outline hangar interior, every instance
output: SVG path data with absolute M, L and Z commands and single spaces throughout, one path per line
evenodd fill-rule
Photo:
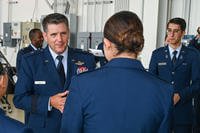
M 8 64 L 10 68 L 14 68 L 16 65 L 16 56 L 18 51 L 22 48 L 27 46 L 31 42 L 28 38 L 28 33 L 31 28 L 41 28 L 41 22 L 45 15 L 51 13 L 56 12 L 64 14 L 68 17 L 70 24 L 70 28 L 71 36 L 69 46 L 79 48 L 86 50 L 90 49 L 88 48 L 96 49 L 98 44 L 101 43 L 103 36 L 102 34 L 104 25 L 107 19 L 113 14 L 119 11 L 126 10 L 133 11 L 139 16 L 142 21 L 144 28 L 144 35 L 145 41 L 144 48 L 142 52 L 139 57 L 146 69 L 148 69 L 149 62 L 151 55 L 151 53 L 154 49 L 164 45 L 164 40 L 166 33 L 166 24 L 168 20 L 174 17 L 181 17 L 185 19 L 187 23 L 186 31 L 186 35 L 187 35 L 183 41 L 186 45 L 192 36 L 196 35 L 196 30 L 199 25 L 200 27 L 200 15 L 198 9 L 200 4 L 200 0 L 30 0 L 0 0 L 0 53 L 1 59 Z M 19 120 L 23 121 L 23 113 L 21 118 L 21 115 Z M 15 112 L 19 112 L 16 109 Z M 46 45 L 44 42 L 44 46 Z

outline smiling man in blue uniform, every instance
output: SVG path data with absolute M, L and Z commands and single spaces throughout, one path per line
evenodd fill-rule
M 173 133 L 191 133 L 192 131 L 193 114 L 192 99 L 195 95 L 199 93 L 200 72 L 200 60 L 197 51 L 196 51 L 181 44 L 181 40 L 185 33 L 186 23 L 184 19 L 180 18 L 173 18 L 168 22 L 167 27 L 167 34 L 168 42 L 167 46 L 159 48 L 153 51 L 149 67 L 149 72 L 153 73 L 162 79 L 172 84 L 174 89 L 174 103 L 175 109 L 173 115 Z
M 33 128 L 36 133 L 58 133 L 60 129 L 61 123 L 61 119 L 64 106 L 68 92 L 68 87 L 72 77 L 73 76 L 85 71 L 92 70 L 95 68 L 95 60 L 93 55 L 82 51 L 77 49 L 73 49 L 68 47 L 69 34 L 70 34 L 68 22 L 67 18 L 63 15 L 58 13 L 54 13 L 48 15 L 44 18 L 42 23 L 44 32 L 43 33 L 44 38 L 48 45 L 44 50 L 35 51 L 31 54 L 28 54 L 22 57 L 21 67 L 19 72 L 18 79 L 16 85 L 14 99 L 14 103 L 16 107 L 24 110 L 30 114 L 28 118 L 27 125 Z
M 156 78 L 147 72 L 145 70 L 140 61 L 136 59 L 142 49 L 144 44 L 143 31 L 143 26 L 140 20 L 136 14 L 128 11 L 123 11 L 113 15 L 106 23 L 104 29 L 104 48 L 105 56 L 108 61 L 108 63 L 103 66 L 98 70 L 81 74 L 73 79 L 70 86 L 70 92 L 65 105 L 62 121 L 61 133 L 169 133 L 170 115 L 172 104 L 173 89 L 168 84 Z M 90 83 L 86 82 L 90 80 Z
M 25 125 L 18 121 L 8 117 L 9 116 L 6 116 L 4 111 L 0 108 L 0 133 L 32 133 L 32 130 L 28 128 L 25 127 Z M 2 97 L 6 92 L 8 80 L 8 76 L 6 72 L 1 63 L 0 64 L 0 100 Z

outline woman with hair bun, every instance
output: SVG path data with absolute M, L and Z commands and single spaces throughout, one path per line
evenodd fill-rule
M 169 127 L 170 123 L 170 117 L 172 105 L 172 100 L 173 90 L 168 84 L 158 79 L 146 72 L 140 61 L 136 59 L 138 55 L 142 50 L 144 45 L 143 28 L 142 23 L 136 14 L 129 11 L 121 11 L 110 17 L 106 23 L 104 29 L 104 48 L 105 56 L 108 61 L 108 63 L 102 67 L 94 71 L 81 74 L 73 78 L 70 87 L 70 91 L 65 106 L 62 121 L 61 133 L 168 133 L 170 129 Z

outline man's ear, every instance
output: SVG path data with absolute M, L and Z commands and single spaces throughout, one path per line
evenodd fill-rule
M 41 33 L 43 34 L 43 37 L 46 42 L 47 40 L 47 33 L 45 32 Z
M 182 33 L 182 36 L 183 38 L 186 32 L 184 30 Z

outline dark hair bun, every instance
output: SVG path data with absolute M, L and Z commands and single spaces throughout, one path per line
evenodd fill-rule
M 106 38 L 115 44 L 117 51 L 118 49 L 118 54 L 125 52 L 135 53 L 138 54 L 142 50 L 144 45 L 143 26 L 141 21 L 138 16 L 134 13 L 129 11 L 122 11 L 120 12 L 119 12 L 110 17 L 106 23 L 104 29 L 104 37 Z
M 123 36 L 124 36 L 122 41 L 122 45 L 123 43 L 126 50 L 127 48 L 127 50 L 132 52 L 136 52 L 136 53 L 142 50 L 144 42 L 143 33 L 140 31 L 135 31 L 131 29 L 129 30 L 126 32 L 125 32 Z

